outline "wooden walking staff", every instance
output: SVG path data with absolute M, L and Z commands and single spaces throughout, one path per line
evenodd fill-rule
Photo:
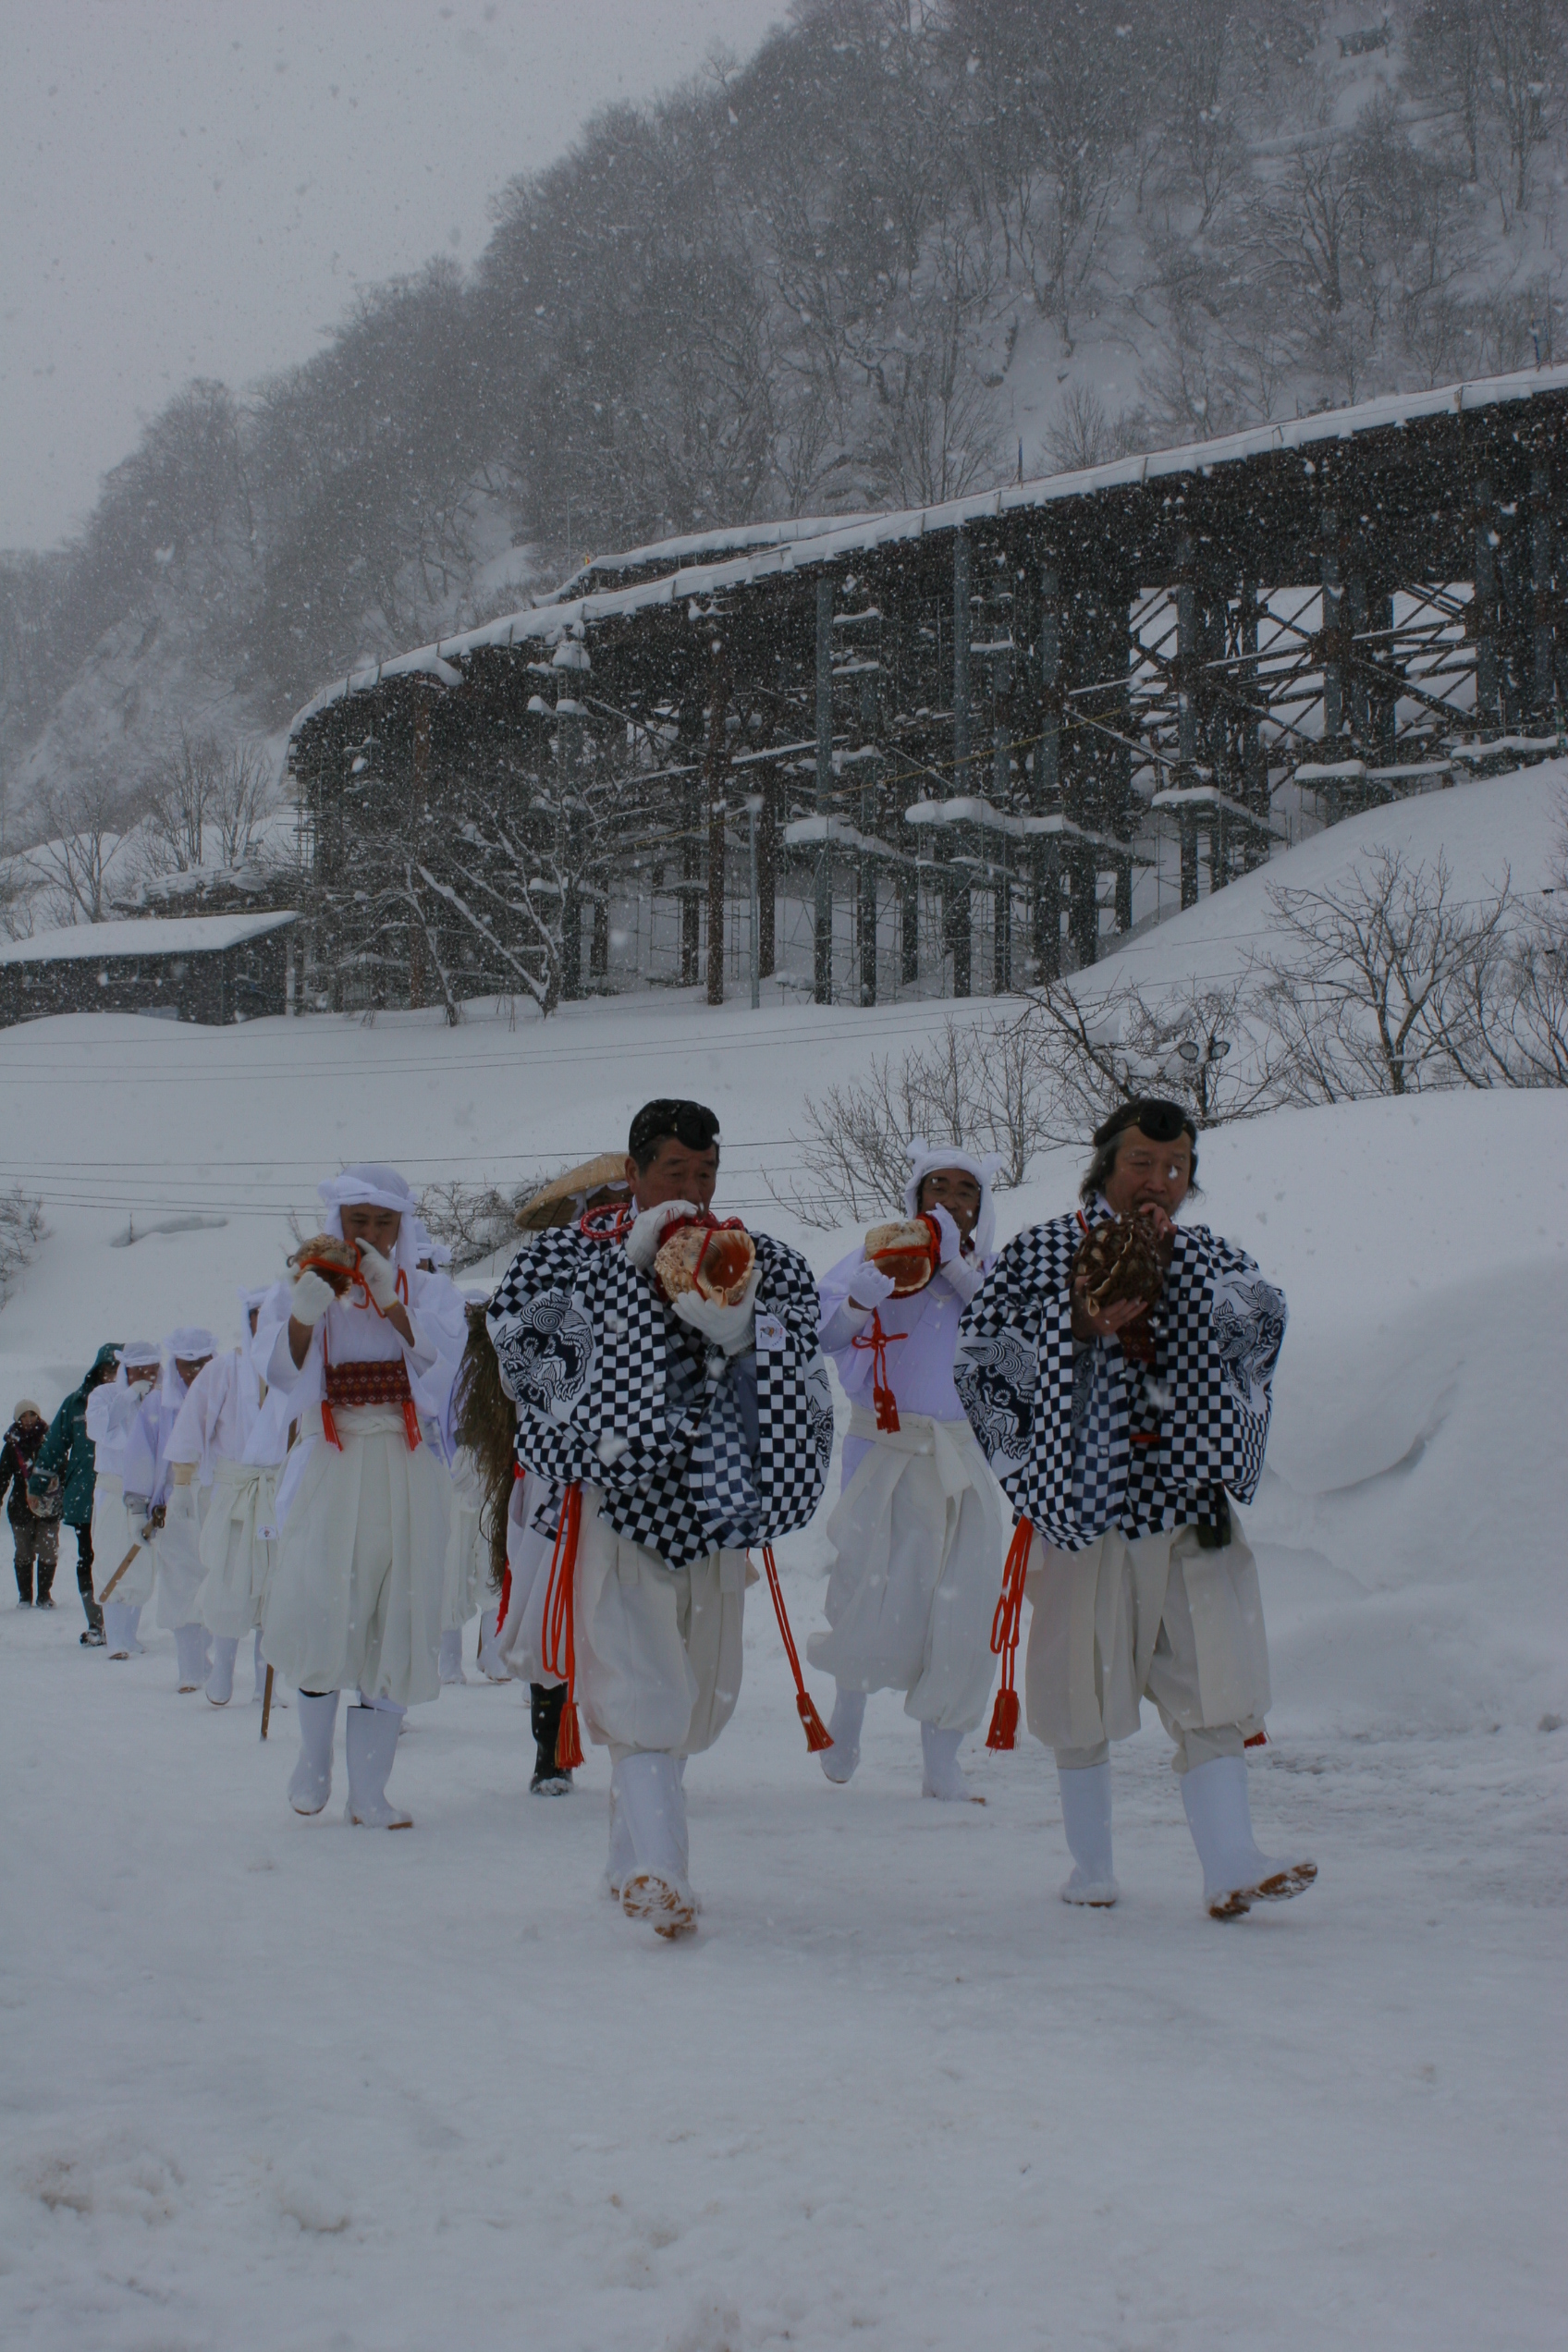
M 266 1667 L 263 1687 L 263 1704 L 260 1737 L 263 1742 L 267 1739 L 274 1688 L 274 1666 L 269 1662 Z
M 98 1598 L 100 1607 L 109 1599 L 117 1585 L 129 1568 L 142 1545 L 140 1540 L 130 1548 Z

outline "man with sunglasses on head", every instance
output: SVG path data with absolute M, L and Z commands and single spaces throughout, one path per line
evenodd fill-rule
M 1026 1587 L 1033 1605 L 1024 1689 L 1029 1729 L 1055 1751 L 1072 1871 L 1062 1899 L 1101 1908 L 1115 1903 L 1109 1744 L 1138 1729 L 1142 1697 L 1154 1698 L 1170 1736 L 1211 1916 L 1226 1918 L 1303 1893 L 1317 1876 L 1314 1863 L 1265 1856 L 1252 1835 L 1243 1749 L 1261 1742 L 1270 1690 L 1257 1569 L 1229 1507 L 1253 1499 L 1261 1475 L 1286 1302 L 1248 1256 L 1205 1227 L 1175 1222 L 1197 1176 L 1196 1126 L 1179 1105 L 1145 1098 L 1124 1104 L 1096 1130 L 1079 1211 L 1017 1236 L 964 1316 L 954 1378 L 966 1413 L 1017 1516 L 1035 1527 Z M 1140 1220 L 1158 1296 L 1094 1297 L 1079 1252 L 1091 1231 L 1111 1220 Z
M 570 1680 L 558 1761 L 571 1761 L 576 1700 L 582 1700 L 591 1736 L 612 1758 L 608 1888 L 628 1916 L 671 1938 L 693 1929 L 683 1774 L 687 1758 L 717 1741 L 739 1698 L 747 1549 L 807 1523 L 822 1491 L 832 1444 L 833 1411 L 820 1353 L 815 1280 L 802 1257 L 766 1234 L 751 1235 L 756 1262 L 735 1301 L 663 1291 L 654 1262 L 671 1230 L 710 1219 L 719 1164 L 718 1118 L 701 1104 L 664 1098 L 645 1105 L 631 1124 L 626 1168 L 629 1203 L 546 1231 L 520 1251 L 491 1301 L 487 1321 L 504 1388 L 518 1408 L 517 1461 L 550 1488 L 536 1531 L 557 1536 L 544 1607 L 526 1620 L 527 1679 L 544 1685 Z

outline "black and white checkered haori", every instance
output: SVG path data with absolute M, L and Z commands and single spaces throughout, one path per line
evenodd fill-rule
M 604 1515 L 617 1531 L 677 1568 L 714 1551 L 772 1539 L 807 1523 L 820 1500 L 831 1452 L 834 1411 L 819 1346 L 815 1280 L 804 1258 L 767 1235 L 753 1235 L 757 1261 L 756 1447 L 753 1453 L 737 1394 L 738 1367 L 677 1317 L 619 1245 L 564 1227 L 521 1249 L 491 1301 L 487 1321 L 504 1387 L 517 1406 L 519 1463 L 558 1487 L 580 1480 L 602 1490 Z
M 1243 1503 L 1252 1500 L 1261 1475 L 1269 1421 L 1271 1383 L 1286 1323 L 1286 1302 L 1248 1256 L 1204 1227 L 1178 1227 L 1163 1296 L 1150 1317 L 1156 1360 L 1145 1367 L 1126 1355 L 1118 1341 L 1096 1340 L 1075 1358 L 1071 1328 L 1071 1269 L 1083 1232 L 1075 1216 L 1067 1215 L 1016 1237 L 962 1317 L 954 1378 L 967 1417 L 1014 1510 L 1063 1551 L 1081 1550 L 1111 1525 L 1133 1537 L 1187 1525 L 1223 1525 L 1223 1488 Z M 1102 1200 L 1090 1214 L 1094 1223 L 1110 1213 Z

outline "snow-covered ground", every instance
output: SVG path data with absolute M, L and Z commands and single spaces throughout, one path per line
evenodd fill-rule
M 1251 1779 L 1263 1839 L 1317 1854 L 1323 1875 L 1306 1900 L 1224 1929 L 1211 1923 L 1157 1723 L 1116 1756 L 1120 1907 L 1089 1916 L 1055 1900 L 1066 1863 L 1048 1756 L 967 1757 L 981 1809 L 921 1802 L 916 1733 L 890 1699 L 874 1702 L 856 1782 L 834 1790 L 805 1754 L 772 1615 L 753 1594 L 741 1710 L 718 1748 L 691 1767 L 693 1866 L 707 1908 L 694 1944 L 654 1947 L 599 1894 L 607 1765 L 594 1752 L 567 1803 L 531 1802 L 522 1695 L 475 1682 L 415 1712 L 394 1782 L 418 1826 L 391 1843 L 287 1810 L 293 1714 L 260 1746 L 254 1709 L 176 1697 L 170 1636 L 126 1666 L 80 1650 L 69 1564 L 53 1619 L 0 1611 L 0 1761 L 6 1798 L 0 2330 L 27 2352 L 195 2352 L 202 2346 L 404 2352 L 447 2344 L 732 2352 L 767 2346 L 1250 2347 L 1508 2352 L 1562 2341 L 1563 1831 L 1568 1807 L 1568 1649 L 1561 1400 L 1568 1354 L 1568 1110 L 1560 1096 L 1460 1096 L 1282 1114 L 1205 1138 L 1200 1214 L 1253 1251 L 1292 1300 L 1268 1476 L 1250 1519 L 1271 1625 L 1276 1707 Z M 570 1010 L 548 1024 L 282 1022 L 216 1033 L 127 1019 L 54 1021 L 5 1034 L 5 1172 L 47 1193 L 52 1235 L 0 1317 L 0 1380 L 52 1407 L 100 1340 L 238 1318 L 232 1288 L 277 1268 L 317 1173 L 354 1157 L 391 1158 L 416 1178 L 508 1179 L 619 1143 L 634 1105 L 658 1091 L 702 1095 L 724 1118 L 726 1204 L 831 1262 L 845 1238 L 803 1231 L 768 1199 L 791 1165 L 800 1097 L 923 1031 L 936 1009 L 708 1011 L 665 996 Z M 1440 796 L 1450 817 L 1478 827 L 1465 873 L 1528 830 L 1545 854 L 1548 801 L 1501 782 Z M 785 1586 L 802 1648 L 826 1565 L 820 1525 L 784 1545 Z M 1002 1205 L 1014 1226 L 1070 1201 L 1079 1163 L 1058 1154 Z M 1194 970 L 1223 899 L 1159 934 Z

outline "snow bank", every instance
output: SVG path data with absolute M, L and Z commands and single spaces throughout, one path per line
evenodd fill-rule
M 0 1611 L 0 1767 L 7 1792 L 7 2147 L 0 2167 L 0 2308 L 21 2352 L 265 2344 L 414 2352 L 435 2343 L 722 2352 L 994 2343 L 1311 2352 L 1346 2334 L 1384 2352 L 1543 2351 L 1562 2335 L 1561 2220 L 1545 2143 L 1560 2121 L 1561 1831 L 1568 1756 L 1562 1403 L 1568 1284 L 1568 1108 L 1560 1096 L 1449 1096 L 1277 1115 L 1205 1138 L 1201 1214 L 1252 1250 L 1292 1301 L 1268 1478 L 1251 1514 L 1271 1623 L 1276 1703 L 1252 1782 L 1263 1836 L 1319 1858 L 1312 1897 L 1226 1931 L 1207 1921 L 1164 1738 L 1153 1722 L 1114 1762 L 1121 1905 L 1090 1917 L 1054 1900 L 1066 1866 L 1049 1758 L 967 1752 L 978 1808 L 922 1804 L 914 1732 L 890 1699 L 872 1703 L 853 1786 L 831 1790 L 804 1752 L 775 1626 L 753 1598 L 736 1722 L 688 1775 L 704 1931 L 688 1950 L 651 1950 L 598 1896 L 607 1766 L 594 1751 L 569 1802 L 529 1801 L 527 1708 L 518 1692 L 472 1683 L 415 1713 L 397 1770 L 416 1831 L 384 1841 L 288 1813 L 293 1716 L 261 1747 L 244 1664 L 228 1710 L 175 1697 L 170 1637 L 123 1667 L 78 1648 L 68 1559 L 54 1619 Z M 547 1024 L 415 1015 L 197 1031 L 113 1016 L 42 1022 L 0 1036 L 7 1115 L 0 1175 L 46 1192 L 53 1233 L 0 1317 L 0 1381 L 51 1406 L 104 1337 L 239 1322 L 233 1287 L 277 1269 L 324 1165 L 379 1157 L 414 1176 L 508 1180 L 616 1145 L 642 1098 L 696 1092 L 722 1114 L 722 1201 L 831 1262 L 848 1237 L 803 1231 L 768 1198 L 794 1165 L 800 1099 L 925 1032 L 952 1007 L 707 1009 L 668 995 L 570 1008 Z M 1397 815 L 1479 813 L 1471 864 L 1544 821 L 1550 796 L 1532 778 L 1467 788 Z M 1011 1228 L 1071 1203 L 1081 1156 L 1057 1153 L 1000 1206 Z M 821 1519 L 781 1560 L 801 1645 L 821 1604 Z

